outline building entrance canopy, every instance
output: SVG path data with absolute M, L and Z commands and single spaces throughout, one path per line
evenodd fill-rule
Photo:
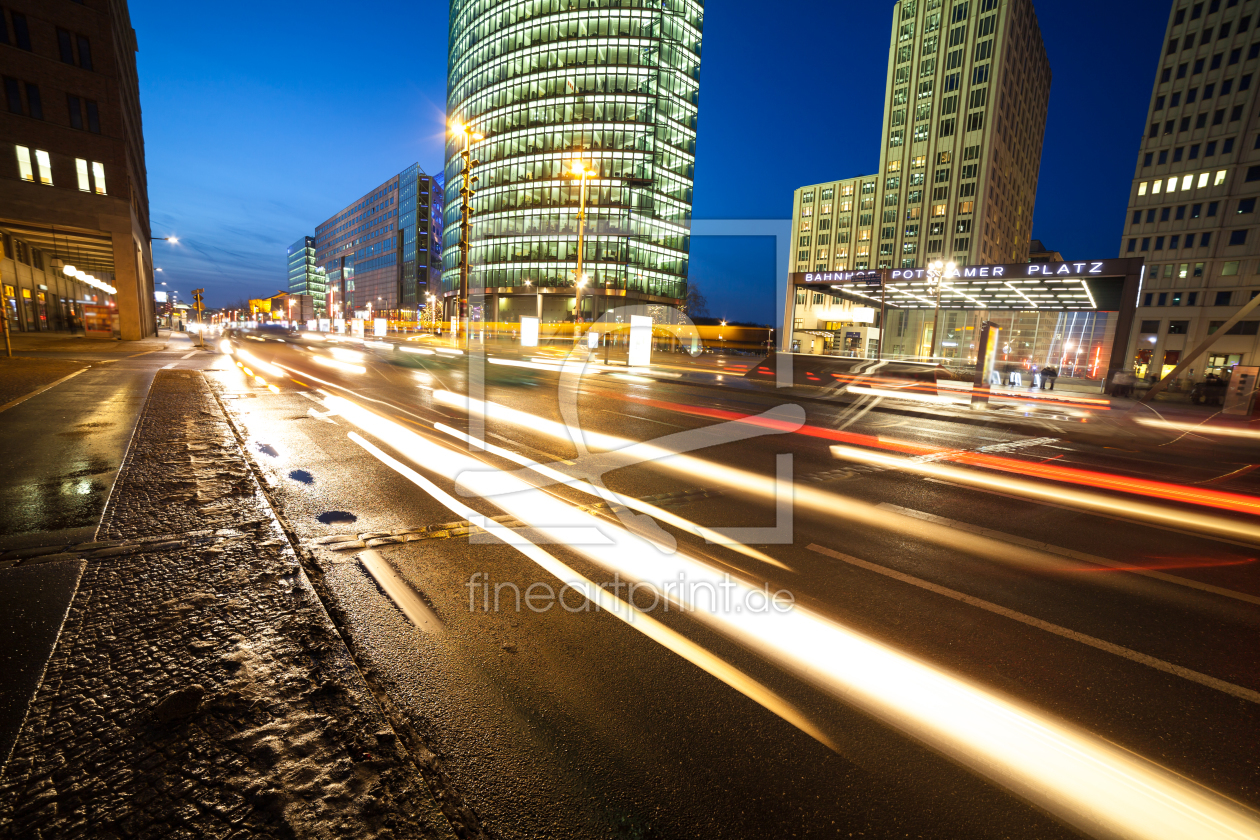
M 858 354 L 889 359 L 914 359 L 958 366 L 975 363 L 975 339 L 981 323 L 988 320 L 1002 326 L 1006 361 L 1027 366 L 1075 366 L 1078 358 L 1091 379 L 1103 379 L 1120 368 L 1125 360 L 1144 268 L 1143 258 L 958 266 L 933 277 L 926 268 L 912 268 L 793 273 L 784 305 L 786 352 L 793 333 L 813 329 L 809 311 L 830 296 L 878 311 L 879 341 L 868 341 L 871 351 Z

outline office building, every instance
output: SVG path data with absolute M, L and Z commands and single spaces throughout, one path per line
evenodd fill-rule
M 314 237 L 304 236 L 288 248 L 288 286 L 290 294 L 298 296 L 305 295 L 310 296 L 317 317 L 326 317 L 326 300 L 327 278 L 323 270 L 316 263 L 316 242 Z
M 132 340 L 155 334 L 156 326 L 145 157 L 135 56 L 138 47 L 125 0 L 12 0 L 0 8 L 0 82 L 4 101 L 0 111 L 0 236 L 4 253 L 0 265 L 0 292 L 11 329 L 34 331 L 68 329 L 72 320 L 111 324 L 121 338 Z
M 794 196 L 792 272 L 921 267 L 939 259 L 962 265 L 1027 261 L 1051 78 L 1050 68 L 1031 0 L 900 0 L 893 6 L 879 172 L 802 187 Z M 853 47 L 847 60 L 860 60 Z
M 1257 76 L 1260 71 L 1260 15 L 1254 4 L 1228 0 L 1178 0 L 1170 6 L 1134 174 L 1120 248 L 1121 256 L 1144 256 L 1149 267 L 1138 309 L 1139 328 L 1130 348 L 1134 370 L 1141 376 L 1164 375 L 1260 291 L 1260 233 L 1257 229 L 1257 199 L 1260 195 L 1260 122 L 1255 111 Z M 1224 373 L 1238 363 L 1253 365 L 1260 359 L 1260 315 L 1237 324 L 1186 371 L 1185 381 L 1201 380 L 1207 373 Z
M 574 320 L 580 180 L 566 174 L 575 159 L 596 172 L 588 182 L 582 320 L 591 321 L 609 308 L 628 304 L 679 306 L 686 299 L 703 9 L 700 0 L 588 0 L 580 4 L 548 0 L 519 4 L 479 0 L 455 0 L 451 3 L 448 76 L 448 116 L 486 137 L 472 146 L 479 161 L 468 267 L 470 295 L 485 302 L 470 311 L 470 318 L 510 323 L 540 313 L 546 322 Z M 450 313 L 459 285 L 460 190 L 462 136 L 452 136 L 447 147 L 443 293 Z
M 441 271 L 443 189 L 441 176 L 429 176 L 415 163 L 316 227 L 315 244 L 315 269 L 326 278 L 326 310 L 332 318 L 384 318 L 414 323 Z

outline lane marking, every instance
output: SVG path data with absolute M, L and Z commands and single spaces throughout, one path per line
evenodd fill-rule
M 358 558 L 364 569 L 414 626 L 423 631 L 435 635 L 441 634 L 444 628 L 439 618 L 378 551 L 369 549 L 359 553 Z
M 1151 570 L 1136 568 L 1128 564 L 1030 539 L 889 503 L 882 503 L 877 506 L 917 519 L 942 525 L 1089 563 L 1122 570 L 1136 574 L 1254 604 L 1260 605 L 1260 597 L 1174 575 Z
M 5 411 L 22 403 L 46 391 L 67 380 L 76 376 L 90 368 L 82 368 L 55 381 L 23 396 L 19 397 L 0 407 L 0 412 Z
M 196 355 L 198 351 L 193 351 L 184 356 L 181 357 L 181 360 L 187 359 L 192 357 Z
M 160 369 L 164 370 L 171 369 L 175 367 L 177 364 L 177 362 L 172 362 L 172 363 L 165 365 Z
M 926 590 L 1080 643 L 1182 678 L 1256 704 L 1260 704 L 1260 693 L 1165 661 L 1104 640 L 1068 629 L 970 595 L 814 544 L 810 544 L 807 549 L 849 564 Z

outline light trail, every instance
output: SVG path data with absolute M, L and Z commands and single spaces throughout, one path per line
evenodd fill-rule
M 362 374 L 366 373 L 366 368 L 361 365 L 357 365 L 336 359 L 318 355 L 313 355 L 309 358 L 317 364 L 350 373 Z
M 1122 499 L 1061 486 L 956 467 L 941 462 L 907 458 L 848 446 L 836 445 L 831 447 L 832 455 L 840 460 L 869 464 L 933 477 L 953 483 L 993 490 L 1020 497 L 1070 505 L 1076 508 L 1182 528 L 1188 527 L 1207 534 L 1227 536 L 1260 545 L 1260 528 L 1248 521 L 1240 521 L 1204 513 L 1154 505 L 1145 502 Z M 1029 466 L 1042 466 L 1025 462 L 1017 462 Z
M 854 705 L 1026 798 L 1087 833 L 1100 837 L 1162 840 L 1254 840 L 1260 833 L 1258 815 L 1145 759 L 1019 703 L 1004 698 L 801 607 L 785 611 L 720 610 L 683 594 L 681 586 L 675 593 L 693 616 L 823 689 L 842 702 Z M 442 475 L 460 475 L 463 486 L 543 534 L 568 536 L 584 525 L 599 530 L 609 541 L 601 545 L 577 544 L 569 547 L 608 570 L 652 585 L 669 597 L 671 580 L 733 587 L 731 604 L 764 594 L 737 580 L 723 579 L 714 569 L 680 552 L 666 555 L 639 536 L 583 513 L 511 475 L 438 445 L 339 396 L 327 400 L 339 415 L 424 467 Z M 351 434 L 354 441 L 448 507 L 508 543 L 562 581 L 590 587 L 591 598 L 633 627 L 640 615 L 518 533 L 493 523 L 359 436 Z M 770 699 L 757 702 L 783 716 Z M 812 726 L 784 718 L 808 732 Z
M 1141 418 L 1137 420 L 1140 425 L 1174 431 L 1218 436 L 1260 439 L 1260 430 L 1207 425 L 1207 420 L 1199 424 L 1183 423 L 1161 420 Z

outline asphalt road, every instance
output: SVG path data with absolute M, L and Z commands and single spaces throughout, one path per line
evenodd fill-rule
M 1059 423 L 1036 435 L 925 414 L 914 405 L 875 399 L 787 404 L 773 394 L 606 370 L 588 373 L 569 393 L 553 368 L 490 364 L 472 392 L 491 406 L 489 419 L 469 418 L 467 358 L 315 342 L 239 341 L 248 375 L 227 356 L 179 363 L 204 367 L 241 429 L 287 521 L 303 540 L 451 523 L 475 513 L 508 517 L 531 546 L 513 546 L 491 536 L 423 539 L 376 549 L 432 612 L 431 621 L 413 625 L 349 551 L 315 550 L 369 664 L 442 762 L 446 778 L 494 837 L 983 837 L 1174 836 L 1161 806 L 1203 795 L 1241 837 L 1260 835 L 1254 808 L 1260 801 L 1260 580 L 1250 504 L 1260 450 L 1245 438 L 1219 443 L 1171 432 L 1157 445 L 1084 438 Z M 601 479 L 620 499 L 651 502 L 656 523 L 588 507 L 600 500 L 572 485 L 522 490 L 522 459 Z M 555 425 L 572 404 L 593 453 L 641 441 L 661 446 L 632 463 L 591 462 Z M 681 575 L 668 610 L 646 586 L 632 596 L 642 612 L 625 621 L 608 610 L 627 599 L 626 579 L 667 582 Z M 598 609 L 575 592 L 543 609 L 562 584 L 557 576 L 602 584 L 616 598 Z M 744 530 L 733 547 L 705 542 L 690 525 Z M 484 442 L 503 451 L 471 452 L 457 434 L 484 426 Z M 975 475 L 1021 480 L 1035 488 L 967 486 Z M 706 575 L 730 575 L 729 598 L 694 585 Z M 745 597 L 757 589 L 780 594 L 773 609 Z M 728 420 L 779 411 L 761 427 Z M 1003 464 L 970 465 L 958 455 L 976 452 Z M 1090 796 L 1110 801 L 1111 814 L 1091 812 Z M 1065 412 L 1088 428 L 1098 412 Z M 924 474 L 942 464 L 967 475 Z M 1024 467 L 1059 471 L 1023 478 Z M 870 453 L 904 460 L 874 465 Z

